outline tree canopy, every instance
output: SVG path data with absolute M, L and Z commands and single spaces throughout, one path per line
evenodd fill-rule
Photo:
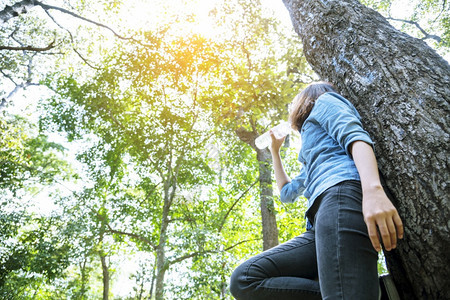
M 231 299 L 227 287 L 230 274 L 240 261 L 266 248 L 294 237 L 305 230 L 305 203 L 301 200 L 291 205 L 281 204 L 273 185 L 268 149 L 258 150 L 253 142 L 256 137 L 287 117 L 287 106 L 298 91 L 308 83 L 319 78 L 306 60 L 302 43 L 288 19 L 288 13 L 281 1 L 278 6 L 268 1 L 202 1 L 198 0 L 146 1 L 56 1 L 0 1 L 0 204 L 0 297 L 7 299 L 49 299 L 60 298 L 95 299 Z M 448 3 L 444 1 L 411 2 L 411 14 L 398 16 L 393 12 L 397 1 L 363 1 L 365 5 L 375 8 L 402 29 L 429 42 L 442 55 L 448 55 Z M 299 136 L 292 133 L 283 151 L 288 172 L 294 177 L 301 166 L 296 160 Z M 380 272 L 387 271 L 381 261 Z M 267 213 L 273 221 L 264 221 Z

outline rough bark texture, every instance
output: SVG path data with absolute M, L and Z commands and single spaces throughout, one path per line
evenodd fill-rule
M 22 0 L 10 6 L 6 5 L 0 12 L 0 22 L 3 23 L 7 22 L 10 19 L 19 15 L 27 12 L 27 10 L 28 10 L 36 5 L 33 0 Z
M 379 166 L 393 195 L 393 201 L 402 217 L 405 227 L 405 237 L 399 244 L 396 250 L 386 253 L 388 267 L 403 299 L 450 299 L 450 245 L 449 198 L 450 192 L 449 171 L 449 127 L 450 69 L 449 64 L 422 41 L 395 30 L 380 14 L 362 5 L 356 0 L 331 1 L 321 0 L 283 0 L 290 13 L 295 29 L 302 39 L 306 58 L 322 79 L 333 83 L 343 95 L 353 102 L 362 116 L 365 127 L 374 139 Z

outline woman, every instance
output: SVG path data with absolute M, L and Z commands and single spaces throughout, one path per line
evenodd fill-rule
M 307 217 L 308 221 L 307 232 L 285 243 L 264 252 L 248 260 L 238 267 L 231 276 L 230 289 L 234 297 L 239 300 L 250 299 L 258 300 L 271 299 L 279 300 L 288 299 L 348 299 L 353 300 L 378 299 L 377 252 L 381 250 L 380 236 L 386 251 L 396 248 L 397 238 L 403 237 L 403 225 L 397 211 L 385 194 L 381 186 L 371 138 L 362 127 L 359 114 L 350 102 L 335 92 L 331 84 L 324 82 L 318 82 L 308 86 L 294 100 L 289 119 L 293 128 L 300 131 L 302 142 L 298 160 L 303 164 L 299 175 L 291 181 L 284 170 L 279 152 L 284 139 L 276 139 L 273 134 L 271 148 L 276 180 L 283 202 L 294 202 L 302 193 L 308 200 Z

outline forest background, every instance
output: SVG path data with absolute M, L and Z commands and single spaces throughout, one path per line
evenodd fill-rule
M 0 1 L 0 77 L 2 98 L 0 106 L 0 299 L 232 299 L 227 289 L 229 275 L 240 261 L 297 235 L 305 230 L 304 200 L 288 205 L 280 203 L 273 181 L 268 150 L 259 150 L 253 145 L 256 137 L 287 117 L 288 104 L 299 90 L 318 78 L 304 58 L 301 43 L 290 22 L 288 13 L 281 1 L 137 1 Z M 362 1 L 383 14 L 398 28 L 426 42 L 449 60 L 449 9 L 447 1 L 380 1 Z M 296 159 L 300 142 L 298 134 L 292 133 L 282 151 L 289 175 L 296 176 L 300 167 Z M 380 255 L 379 273 L 387 272 Z

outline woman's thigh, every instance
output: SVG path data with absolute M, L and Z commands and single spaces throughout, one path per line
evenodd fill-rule
M 327 190 L 321 198 L 320 206 L 316 215 L 314 227 L 316 232 L 316 243 L 320 285 L 323 299 L 378 299 L 377 253 L 370 242 L 362 212 L 362 195 L 360 183 L 356 181 L 346 181 Z
M 316 260 L 314 231 L 310 230 L 295 238 L 289 241 L 253 257 L 246 261 L 237 268 L 231 276 L 230 289 L 233 295 L 238 299 L 298 299 L 300 295 L 308 295 L 312 299 L 320 299 L 319 283 L 314 280 L 318 277 Z

